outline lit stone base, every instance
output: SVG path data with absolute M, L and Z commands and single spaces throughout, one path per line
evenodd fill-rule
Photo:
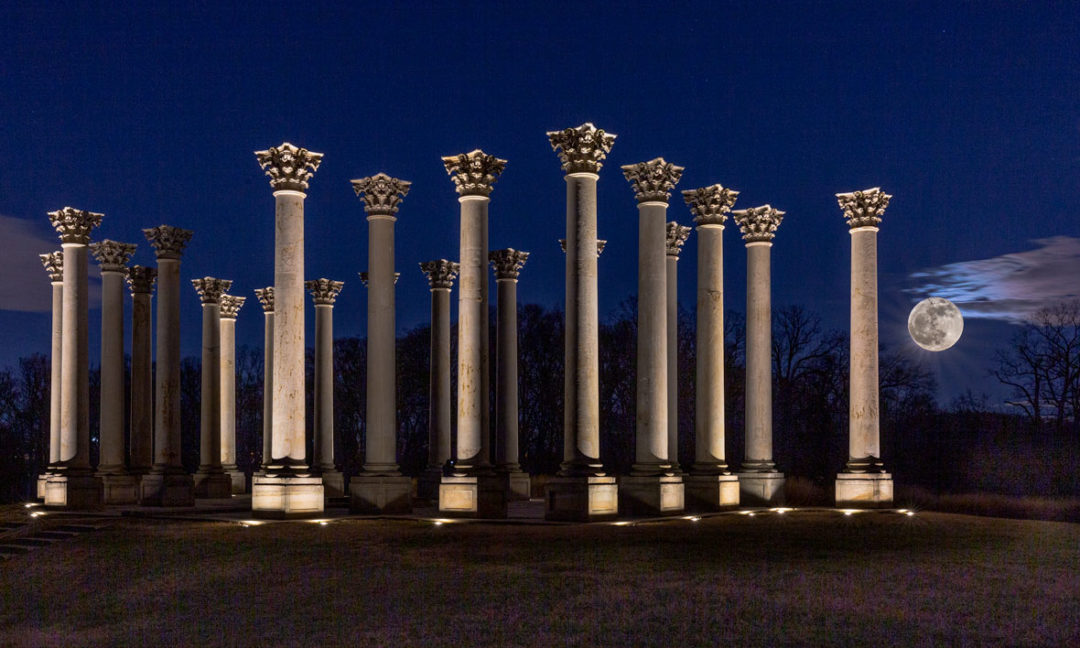
M 230 498 L 232 494 L 232 478 L 223 472 L 199 472 L 194 475 L 194 493 L 195 497 L 213 499 Z
M 838 473 L 836 483 L 836 506 L 841 507 L 864 508 L 887 508 L 893 506 L 893 481 L 891 475 L 887 473 Z
M 586 476 L 584 477 L 555 477 L 548 482 L 546 489 L 545 519 L 552 520 L 586 522 L 613 519 L 618 515 L 619 490 L 614 476 Z
M 673 514 L 683 511 L 685 507 L 685 493 L 682 475 L 663 474 L 659 475 L 637 476 L 633 475 L 621 478 L 618 485 L 619 498 L 619 508 L 623 514 L 632 516 Z
M 320 473 L 322 478 L 324 489 L 324 497 L 328 499 L 333 498 L 338 498 L 347 496 L 344 475 L 341 471 L 335 470 L 324 470 Z
M 252 513 L 254 517 L 279 519 L 292 518 L 300 518 L 316 516 L 324 511 L 324 500 L 322 480 L 319 476 L 276 475 L 256 475 L 253 480 L 252 493 Z
M 140 480 L 138 476 L 127 474 L 107 474 L 100 475 L 103 486 L 103 499 L 105 504 L 136 504 L 139 500 L 139 488 Z
M 439 486 L 443 476 L 441 468 L 428 468 L 419 476 L 417 484 L 417 497 L 420 499 L 434 502 L 438 500 L 439 494 Z
M 75 510 L 96 509 L 103 506 L 103 487 L 101 479 L 93 475 L 71 475 L 55 474 L 50 476 L 46 484 L 45 501 L 45 506 Z
M 161 473 L 151 472 L 142 476 L 140 483 L 140 504 L 146 506 L 174 507 L 179 506 L 194 506 L 194 487 L 191 475 L 184 473 Z
M 45 500 L 46 486 L 47 482 L 51 475 L 50 473 L 43 473 L 37 478 L 36 487 L 36 499 Z
M 742 506 L 774 506 L 784 503 L 784 489 L 785 477 L 783 473 L 777 472 L 742 472 L 737 474 L 739 481 L 739 487 Z
M 232 481 L 232 494 L 242 494 L 246 492 L 247 488 L 246 477 L 245 473 L 238 468 L 235 464 L 226 464 L 222 466 L 225 474 L 229 476 Z
M 740 491 L 739 478 L 732 474 L 691 474 L 684 476 L 686 506 L 687 510 L 697 512 L 712 512 L 730 509 L 738 507 L 740 503 Z
M 519 470 L 509 471 L 498 471 L 505 481 L 507 490 L 508 501 L 528 501 L 531 497 L 531 479 L 529 474 Z
M 399 475 L 366 475 L 362 473 L 351 477 L 349 491 L 349 506 L 351 511 L 359 513 L 409 514 L 412 510 L 411 502 L 412 482 L 411 477 Z
M 507 517 L 506 483 L 503 476 L 495 474 L 489 475 L 443 476 L 439 486 L 439 513 L 452 517 L 503 519 Z

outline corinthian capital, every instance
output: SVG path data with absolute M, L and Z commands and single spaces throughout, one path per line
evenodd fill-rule
M 748 243 L 759 242 L 771 242 L 775 236 L 775 232 L 786 213 L 773 208 L 769 205 L 764 205 L 743 210 L 732 211 L 731 213 L 742 234 L 743 239 Z
M 246 300 L 246 297 L 235 296 L 226 294 L 223 294 L 220 299 L 220 318 L 236 320 L 239 311 L 242 307 Z
M 529 252 L 519 251 L 512 248 L 489 251 L 489 260 L 494 269 L 497 280 L 504 279 L 517 279 L 520 271 L 529 256 Z
M 157 272 L 156 268 L 137 265 L 128 268 L 127 280 L 131 294 L 150 294 L 153 292 L 156 280 Z
M 850 228 L 854 228 L 870 226 L 876 227 L 881 222 L 881 218 L 892 197 L 881 191 L 880 187 L 875 187 L 866 190 L 835 194 Z
M 505 168 L 507 161 L 485 153 L 481 150 L 477 149 L 469 153 L 441 158 L 445 167 L 455 185 L 457 193 L 461 196 L 487 196 L 491 193 L 493 185 Z
M 270 286 L 262 289 L 255 289 L 254 291 L 263 309 L 264 313 L 274 313 L 274 286 Z
M 59 210 L 48 213 L 51 223 L 59 234 L 62 243 L 66 243 L 88 245 L 91 230 L 101 224 L 103 214 L 80 210 L 70 207 L 65 207 Z
M 397 213 L 400 202 L 408 193 L 411 186 L 410 182 L 391 177 L 381 172 L 373 176 L 351 180 L 352 186 L 357 196 L 363 200 L 366 213 L 370 215 L 377 215 L 392 216 Z
M 208 277 L 203 277 L 205 278 L 192 280 L 192 284 L 199 295 L 203 304 L 219 304 L 223 294 L 231 288 L 232 281 Z
M 727 216 L 735 202 L 739 192 L 724 187 L 719 184 L 715 184 L 707 187 L 682 191 L 682 195 L 692 214 L 695 225 L 722 225 L 726 222 Z
M 46 271 L 49 275 L 51 282 L 62 282 L 63 278 L 63 250 L 45 254 L 40 254 L 39 256 Z
M 156 227 L 143 230 L 144 235 L 155 249 L 157 259 L 179 259 L 184 249 L 192 237 L 193 231 L 165 225 L 161 225 Z
M 607 240 L 597 239 L 597 249 L 596 254 L 598 258 L 606 247 Z M 566 238 L 560 238 L 559 241 L 561 250 L 565 253 L 566 251 Z
M 453 282 L 460 270 L 460 264 L 444 259 L 440 259 L 419 263 L 422 272 L 428 277 L 430 289 L 451 289 Z
M 666 162 L 661 156 L 650 161 L 629 165 L 625 165 L 621 167 L 625 177 L 632 185 L 636 198 L 639 203 L 654 201 L 667 202 L 670 196 L 670 192 L 680 180 L 685 168 Z
M 315 305 L 334 305 L 336 299 L 343 287 L 344 282 L 340 281 L 335 281 L 324 278 L 314 280 L 305 281 L 305 289 L 312 294 Z
M 692 230 L 692 227 L 680 225 L 674 221 L 668 221 L 666 231 L 666 252 L 668 256 L 678 257 L 681 250 Z
M 136 249 L 136 245 L 106 239 L 100 242 L 90 243 L 88 247 L 100 265 L 103 272 L 125 272 L 127 264 Z
M 277 147 L 272 147 L 267 150 L 254 152 L 260 167 L 264 169 L 266 175 L 270 177 L 270 184 L 274 190 L 283 190 L 306 191 L 309 187 L 308 182 L 321 163 L 323 157 L 323 153 L 315 153 L 303 148 L 298 148 L 287 141 Z
M 602 162 L 611 150 L 617 136 L 596 128 L 592 123 L 587 122 L 576 128 L 569 128 L 559 131 L 548 132 L 547 135 L 553 149 L 558 155 L 562 163 L 562 169 L 568 174 L 581 172 L 598 173 L 602 166 Z

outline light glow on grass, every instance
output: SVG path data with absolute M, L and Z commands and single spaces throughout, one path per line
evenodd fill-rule
M 242 527 L 248 527 L 259 526 L 265 523 L 259 520 L 242 520 L 240 523 Z
M 31 502 L 29 503 L 25 503 L 24 506 L 25 508 L 30 509 L 40 505 L 39 504 L 35 502 Z
M 632 523 L 629 521 L 617 521 L 610 523 L 614 526 L 620 526 L 618 527 L 626 526 L 630 526 Z
M 46 515 L 47 514 L 43 511 L 35 511 L 30 513 L 31 518 L 35 518 Z
M 853 514 L 862 512 L 862 510 L 858 509 L 843 509 L 843 514 L 846 516 L 852 516 Z
M 773 513 L 782 514 L 789 512 L 796 510 L 794 508 L 786 507 L 777 507 L 770 509 Z
M 698 522 L 702 519 L 700 516 L 695 516 L 691 515 L 689 516 L 684 516 L 683 520 L 684 519 L 693 522 Z

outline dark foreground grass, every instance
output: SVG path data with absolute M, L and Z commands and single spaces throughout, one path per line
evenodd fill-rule
M 628 646 L 869 645 L 1080 645 L 1080 525 L 931 514 L 912 516 L 872 513 L 799 512 L 623 526 L 532 526 L 380 521 L 269 524 L 245 529 L 239 525 L 119 520 L 108 529 L 0 563 L 0 644 L 17 646 L 72 645 Z

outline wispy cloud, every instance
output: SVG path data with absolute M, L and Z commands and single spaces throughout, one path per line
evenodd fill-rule
M 966 317 L 996 319 L 1017 322 L 1027 321 L 1039 309 L 1062 301 L 1080 298 L 1080 239 L 1065 236 L 1031 240 L 1037 248 L 984 259 L 953 263 L 913 273 L 909 278 L 918 284 L 904 291 L 921 297 L 934 296 L 947 298 L 959 306 Z
M 38 255 L 61 249 L 58 237 L 51 233 L 46 222 L 43 226 L 23 219 L 0 215 L 0 241 L 2 245 L 0 256 L 0 310 L 32 312 L 49 312 L 51 308 L 51 292 L 49 279 Z M 90 306 L 94 306 L 100 301 L 100 286 L 91 278 L 90 293 Z M 99 273 L 96 264 L 91 261 L 89 265 L 89 274 L 93 277 Z

